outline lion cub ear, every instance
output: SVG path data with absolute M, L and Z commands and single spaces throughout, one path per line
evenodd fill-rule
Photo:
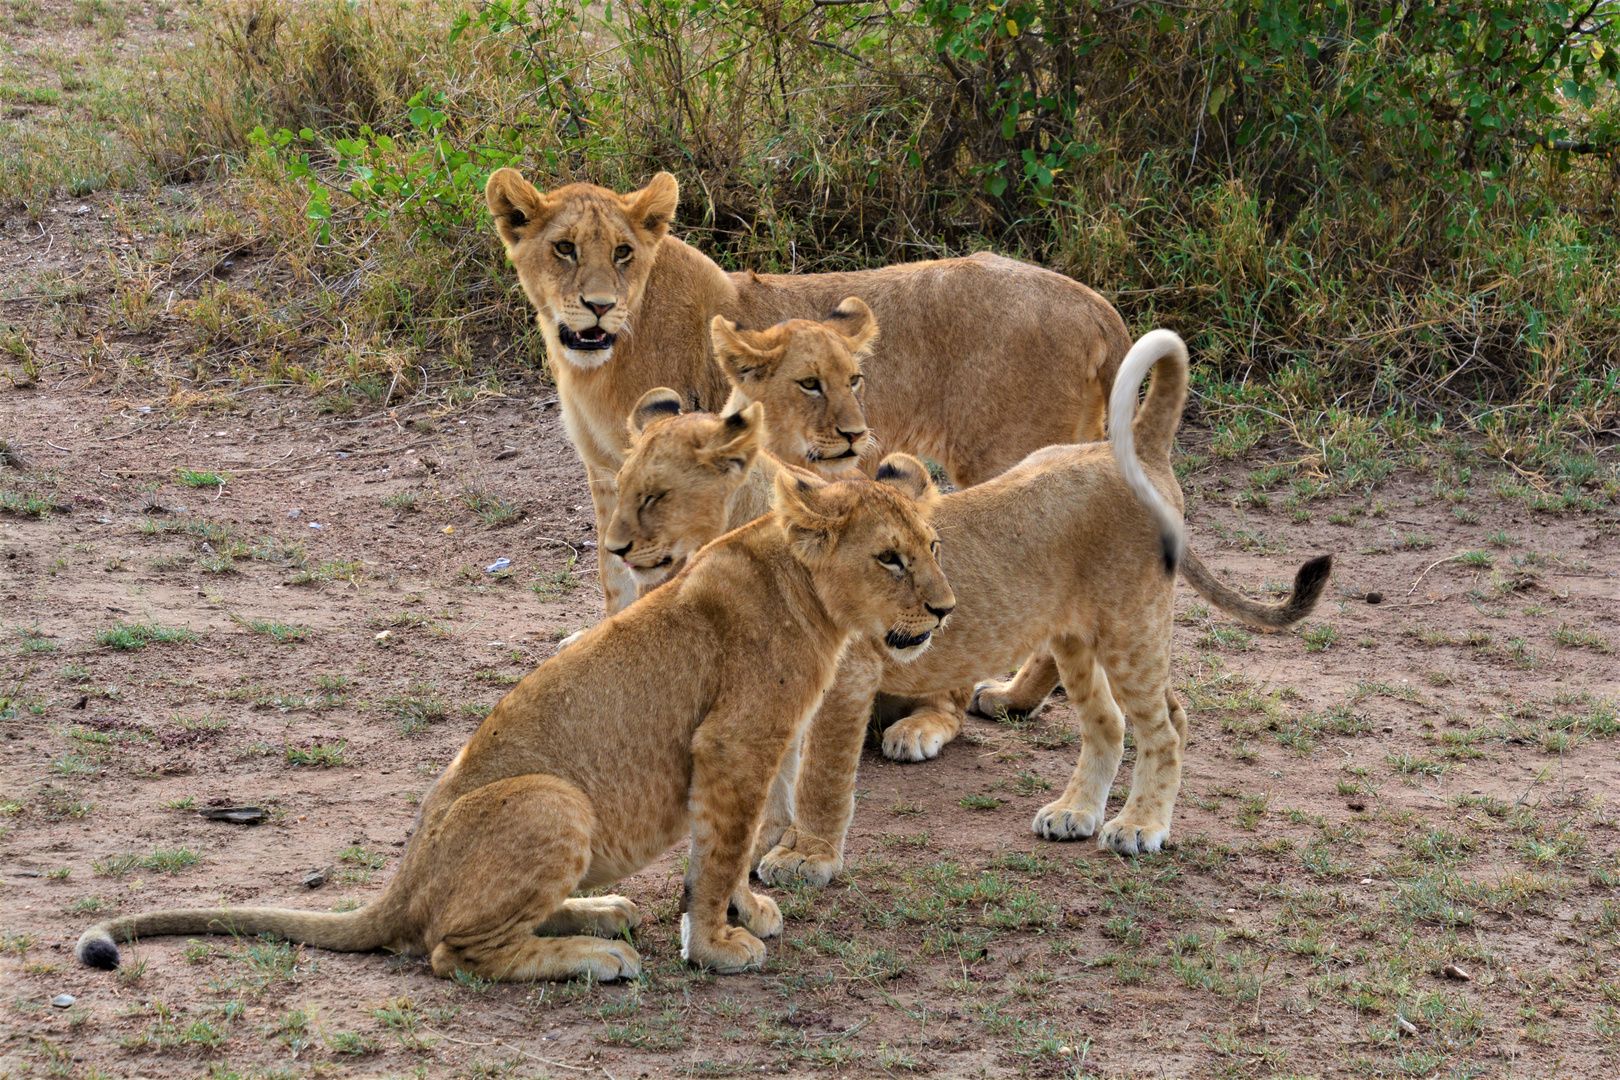
M 661 239 L 667 231 L 678 203 L 679 183 L 673 175 L 667 172 L 659 172 L 644 188 L 621 197 L 621 203 L 627 216 L 633 224 L 651 234 L 651 239 L 655 242 Z
M 874 477 L 876 482 L 896 488 L 921 506 L 929 506 L 937 496 L 937 490 L 926 467 L 916 458 L 904 453 L 892 453 L 882 458 Z
M 741 410 L 726 414 L 712 434 L 701 455 L 705 463 L 721 471 L 736 470 L 744 473 L 752 464 L 758 454 L 763 440 L 764 421 L 764 405 L 756 402 Z
M 783 349 L 759 349 L 749 339 L 752 335 L 738 324 L 716 314 L 711 321 L 711 341 L 718 364 L 733 386 L 767 376 L 782 355 Z
M 550 209 L 544 196 L 514 168 L 506 167 L 493 172 L 486 183 L 486 202 L 498 233 L 509 250 L 521 239 L 515 229 L 536 222 L 540 222 L 549 216 Z
M 819 556 L 832 546 L 836 532 L 843 522 L 843 515 L 831 497 L 830 483 L 805 471 L 784 467 L 776 477 L 773 507 L 794 551 L 802 558 Z
M 868 355 L 878 336 L 878 326 L 875 317 L 866 303 L 857 297 L 851 296 L 841 301 L 823 323 L 846 340 L 852 352 L 859 356 Z
M 646 428 L 656 421 L 681 414 L 683 401 L 677 391 L 664 387 L 658 387 L 644 393 L 634 406 L 627 422 L 628 434 L 633 441 L 639 439 Z

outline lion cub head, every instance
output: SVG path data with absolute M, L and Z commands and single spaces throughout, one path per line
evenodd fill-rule
M 618 496 L 613 516 L 601 539 L 603 547 L 624 562 L 640 585 L 652 586 L 673 575 L 697 549 L 726 531 L 728 501 L 746 477 L 759 452 L 763 438 L 763 409 L 758 403 L 723 418 L 707 413 L 682 413 L 680 395 L 668 388 L 656 388 L 640 397 L 627 422 L 631 445 L 617 476 Z
M 659 242 L 664 238 L 677 204 L 678 184 L 672 174 L 659 173 L 641 190 L 624 195 L 590 184 L 576 183 L 543 194 L 513 168 L 501 168 L 486 183 L 486 201 L 497 230 L 533 306 L 550 350 L 576 367 L 589 370 L 607 362 L 618 334 L 628 332 L 630 319 L 641 300 Z
M 829 478 L 855 467 L 872 442 L 861 400 L 865 383 L 860 362 L 868 356 L 879 331 L 869 307 L 856 297 L 844 299 L 823 322 L 795 318 L 761 331 L 748 331 L 718 315 L 711 321 L 711 336 L 716 358 L 734 389 L 724 411 L 731 412 L 753 402 L 763 404 L 769 431 L 767 449 L 789 463 L 808 465 Z
M 905 662 L 921 654 L 956 604 L 938 560 L 939 540 L 926 520 L 938 495 L 922 462 L 905 454 L 892 454 L 882 460 L 873 481 L 861 476 L 832 482 L 795 470 L 782 470 L 776 479 L 775 514 L 787 536 L 794 556 L 809 568 L 821 600 L 836 623 L 882 641 L 890 655 Z

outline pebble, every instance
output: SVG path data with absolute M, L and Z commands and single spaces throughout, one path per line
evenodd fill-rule
M 287 511 L 287 517 L 291 519 L 296 519 L 301 515 L 301 508 L 294 508 Z
M 53 998 L 51 1003 L 54 1007 L 65 1009 L 71 1007 L 77 1002 L 74 996 L 64 993 Z
M 1384 598 L 1382 593 L 1377 591 L 1371 591 L 1366 594 L 1366 603 L 1374 605 L 1380 604 Z
M 507 569 L 511 564 L 511 560 L 503 557 L 498 559 L 486 568 L 486 572 L 491 573 L 496 573 Z

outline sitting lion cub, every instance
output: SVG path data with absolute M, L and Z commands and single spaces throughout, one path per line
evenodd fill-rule
M 691 847 L 681 932 L 683 958 L 724 973 L 760 966 L 766 954 L 759 938 L 777 934 L 783 923 L 775 902 L 746 888 L 748 863 L 773 775 L 802 737 L 852 636 L 901 661 L 921 653 L 956 603 L 933 552 L 937 541 L 925 518 L 935 494 L 926 471 L 916 459 L 892 454 L 872 479 L 828 481 L 785 474 L 775 489 L 776 511 L 706 547 L 669 586 L 587 631 L 578 643 L 541 665 L 501 700 L 427 794 L 398 872 L 383 895 L 360 910 L 338 914 L 264 908 L 169 910 L 110 919 L 84 932 L 75 951 L 84 964 L 110 969 L 119 963 L 115 941 L 166 934 L 268 934 L 341 952 L 385 949 L 425 954 L 441 978 L 460 970 L 494 980 L 564 979 L 588 974 L 602 981 L 638 975 L 640 956 L 625 942 L 584 935 L 618 935 L 639 922 L 635 906 L 620 896 L 577 898 L 572 893 L 617 882 L 662 855 L 690 827 Z M 727 926 L 728 904 L 742 926 Z
M 1183 545 L 1179 490 L 1170 467 L 1170 449 L 1186 392 L 1186 351 L 1176 335 L 1156 331 L 1135 344 L 1122 367 L 1110 416 L 1129 417 L 1146 372 L 1159 365 L 1135 423 L 1115 425 L 1112 443 L 1059 446 L 1037 452 L 999 478 L 940 498 L 932 518 L 960 606 L 927 655 L 903 666 L 856 642 L 847 651 L 803 746 L 795 810 L 791 756 L 777 785 L 762 845 L 781 840 L 759 863 L 765 879 L 799 876 L 824 884 L 838 868 L 852 806 L 853 779 L 869 710 L 878 691 L 911 699 L 948 692 L 974 678 L 1003 672 L 1037 647 L 1049 647 L 1082 723 L 1082 752 L 1072 781 L 1062 797 L 1040 810 L 1033 823 L 1037 834 L 1054 841 L 1100 834 L 1101 844 L 1124 853 L 1159 849 L 1168 835 L 1187 721 L 1168 681 L 1176 564 Z M 644 583 L 656 580 L 668 561 L 760 508 L 763 495 L 783 472 L 798 472 L 760 451 L 758 404 L 728 417 L 682 412 L 674 391 L 659 389 L 644 395 L 630 421 L 631 447 L 618 478 L 621 514 L 614 521 L 622 558 Z M 1299 569 L 1292 596 L 1277 605 L 1256 604 L 1201 575 L 1189 579 L 1209 601 L 1247 620 L 1280 624 L 1309 614 L 1325 586 L 1332 560 L 1322 556 Z M 1120 815 L 1104 825 L 1106 799 L 1121 757 L 1125 714 L 1132 720 L 1139 755 L 1130 797 Z

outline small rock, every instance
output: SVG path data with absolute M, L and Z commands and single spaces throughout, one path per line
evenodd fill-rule
M 1406 1034 L 1415 1036 L 1419 1033 L 1415 1025 L 1397 1013 L 1395 1018 L 1398 1026 Z
M 269 818 L 269 812 L 258 806 L 230 806 L 204 809 L 199 812 L 205 819 L 240 824 L 257 824 Z
M 1377 591 L 1371 591 L 1366 594 L 1366 603 L 1374 605 L 1380 604 L 1384 598 L 1382 593 Z
M 316 530 L 320 530 L 324 529 L 324 525 L 317 523 L 312 522 L 307 526 L 311 529 Z
M 1448 963 L 1442 966 L 1442 974 L 1447 978 L 1462 981 L 1471 981 L 1472 977 L 1466 970 L 1454 964 Z
M 308 873 L 301 879 L 304 886 L 311 889 L 317 888 L 325 884 L 333 871 L 333 866 L 326 867 L 313 870 Z
M 507 569 L 511 564 L 511 560 L 507 558 L 503 557 L 498 559 L 486 568 L 486 572 L 494 574 Z
M 64 1009 L 69 1008 L 77 1002 L 74 996 L 64 993 L 53 998 L 51 1003 L 53 1007 Z
M 507 447 L 493 457 L 495 461 L 506 460 L 519 455 L 524 451 L 520 449 L 512 447 Z
M 1351 801 L 1346 804 L 1350 810 L 1359 812 L 1364 810 L 1365 806 L 1364 802 L 1358 800 L 1356 801 Z
M 301 508 L 294 508 L 287 511 L 287 517 L 295 520 L 301 515 Z
M 374 640 L 378 642 L 387 642 L 392 636 L 392 630 L 384 630 L 374 636 Z

